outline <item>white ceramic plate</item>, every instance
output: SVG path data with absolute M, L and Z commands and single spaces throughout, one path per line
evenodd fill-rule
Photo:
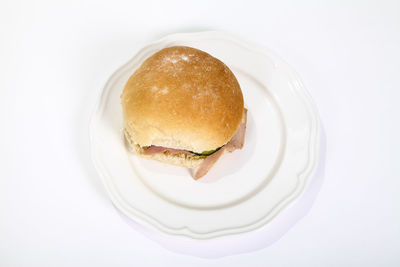
M 222 32 L 200 32 L 170 35 L 143 48 L 125 65 L 115 72 L 106 84 L 92 118 L 90 132 L 93 158 L 95 165 L 114 204 L 126 215 L 136 221 L 170 234 L 202 239 L 247 232 L 267 224 L 300 195 L 314 171 L 318 157 L 319 133 L 320 129 L 317 111 L 301 81 L 292 68 L 269 50 L 247 43 Z M 187 169 L 168 165 L 140 158 L 130 152 L 124 140 L 122 132 L 122 115 L 120 96 L 126 81 L 145 59 L 160 49 L 176 45 L 184 45 L 201 49 L 220 59 L 230 67 L 240 83 L 248 112 L 248 122 L 244 149 L 223 155 L 203 180 L 194 181 Z

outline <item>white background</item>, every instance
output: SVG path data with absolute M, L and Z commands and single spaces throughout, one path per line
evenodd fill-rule
M 400 1 L 395 1 L 157 1 L 6 1 L 0 3 L 0 266 L 257 266 L 400 266 Z M 276 243 L 256 252 L 213 260 L 201 259 L 170 252 L 133 229 L 119 216 L 110 202 L 91 162 L 88 143 L 88 120 L 99 91 L 112 73 L 134 55 L 141 45 L 170 33 L 211 29 L 222 30 L 271 48 L 298 71 L 316 102 L 327 134 L 326 177 L 312 210 Z

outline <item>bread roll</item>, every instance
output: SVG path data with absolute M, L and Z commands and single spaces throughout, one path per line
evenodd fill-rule
M 150 146 L 157 146 L 190 151 L 198 153 L 215 150 L 228 142 L 238 129 L 241 123 L 244 111 L 243 97 L 239 83 L 232 72 L 223 62 L 200 50 L 193 48 L 181 46 L 173 46 L 161 50 L 146 59 L 138 69 L 131 75 L 124 88 L 121 97 L 124 121 L 124 129 L 126 137 L 135 152 L 143 156 L 143 148 Z M 160 155 L 149 155 L 145 156 L 165 162 L 188 167 L 198 166 L 204 160 L 205 156 L 182 154 L 171 154 L 167 152 Z

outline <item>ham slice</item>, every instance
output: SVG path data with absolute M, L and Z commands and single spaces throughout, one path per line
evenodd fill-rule
M 143 154 L 146 155 L 151 155 L 159 153 L 169 152 L 171 154 L 177 154 L 181 153 L 190 154 L 194 154 L 186 150 L 182 150 L 178 149 L 169 148 L 158 146 L 156 146 L 152 145 L 144 150 Z
M 196 180 L 202 177 L 207 174 L 212 167 L 218 160 L 225 151 L 231 152 L 237 149 L 241 149 L 244 144 L 245 134 L 247 119 L 247 110 L 245 107 L 244 111 L 244 115 L 242 119 L 242 122 L 237 131 L 230 141 L 214 153 L 206 157 L 205 159 L 196 171 L 193 178 Z M 152 155 L 154 154 L 167 152 L 171 154 L 175 154 L 184 153 L 190 155 L 194 155 L 191 151 L 176 149 L 157 146 L 152 145 L 144 150 L 143 154 L 148 155 Z
M 223 147 L 221 147 L 218 151 L 206 157 L 206 158 L 198 168 L 195 173 L 193 179 L 197 180 L 207 174 L 208 172 L 211 168 L 218 160 L 224 152 L 225 148 Z

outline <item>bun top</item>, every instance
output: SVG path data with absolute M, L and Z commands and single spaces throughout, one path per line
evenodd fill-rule
M 239 127 L 244 111 L 243 96 L 239 84 L 231 70 L 221 61 L 200 50 L 182 46 L 176 46 L 163 49 L 146 59 L 127 81 L 121 97 L 124 118 L 125 130 L 136 144 L 143 146 L 156 145 L 171 148 L 188 150 L 200 153 L 206 151 L 213 150 L 227 143 L 233 136 Z

